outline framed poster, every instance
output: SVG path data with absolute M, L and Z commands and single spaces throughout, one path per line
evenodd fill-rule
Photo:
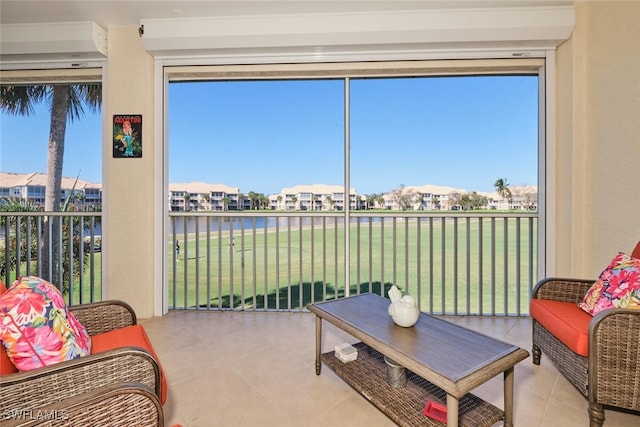
M 142 157 L 142 115 L 113 115 L 113 158 L 138 158 Z

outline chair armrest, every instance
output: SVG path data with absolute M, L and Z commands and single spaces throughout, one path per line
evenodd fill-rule
M 594 280 L 590 279 L 553 278 L 545 278 L 536 285 L 532 293 L 532 299 L 543 299 L 578 303 L 582 301 L 586 293 L 594 283 Z
M 107 385 L 123 382 L 135 382 L 143 384 L 152 389 L 159 397 L 161 392 L 161 376 L 159 366 L 154 357 L 145 350 L 135 347 L 124 347 L 83 357 L 28 371 L 11 374 L 0 377 L 0 415 L 8 411 L 37 409 Z
M 164 420 L 162 406 L 153 391 L 144 385 L 137 383 L 118 383 L 99 388 L 32 411 L 23 411 L 9 412 L 2 415 L 4 419 L 3 424 L 9 427 L 43 427 L 47 426 L 68 427 L 103 426 L 122 427 L 163 427 Z
M 640 380 L 640 316 L 640 310 L 624 309 L 609 309 L 596 314 L 590 324 L 589 336 L 589 392 L 594 401 L 606 405 L 610 405 L 629 409 L 640 410 Z
M 126 303 L 122 301 L 112 300 L 74 306 L 71 306 L 70 309 L 79 322 L 85 327 L 91 336 L 136 324 L 137 320 L 134 310 Z

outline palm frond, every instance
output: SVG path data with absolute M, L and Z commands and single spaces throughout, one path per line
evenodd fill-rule
M 40 85 L 0 85 L 0 108 L 8 114 L 26 116 L 33 114 L 35 105 L 43 100 L 47 97 L 48 87 Z
M 81 118 L 84 113 L 84 108 L 85 106 L 89 107 L 92 111 L 96 111 L 100 109 L 102 97 L 102 86 L 99 84 L 75 84 L 73 85 L 69 85 L 69 100 L 68 119 L 72 122 L 76 119 Z

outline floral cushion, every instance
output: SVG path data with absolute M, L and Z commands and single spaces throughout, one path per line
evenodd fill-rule
M 18 370 L 25 371 L 88 355 L 91 351 L 91 342 L 87 331 L 67 308 L 62 295 L 57 288 L 44 280 L 34 276 L 20 277 L 4 294 L 0 295 L 0 337 L 9 357 Z
M 640 259 L 633 258 L 623 253 L 618 253 L 592 286 L 588 291 L 579 306 L 589 314 L 594 315 L 606 309 L 613 308 L 623 308 L 640 309 Z

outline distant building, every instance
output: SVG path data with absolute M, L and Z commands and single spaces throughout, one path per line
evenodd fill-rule
M 413 210 L 457 210 L 462 208 L 458 203 L 458 198 L 463 195 L 470 193 L 466 190 L 443 186 L 427 185 L 421 186 L 408 186 L 404 188 L 404 192 L 409 192 L 413 194 L 413 202 L 411 206 Z M 537 186 L 530 185 L 510 186 L 511 198 L 503 198 L 496 192 L 477 192 L 478 195 L 486 197 L 487 203 L 482 209 L 505 210 L 533 210 L 537 209 Z M 389 193 L 384 196 L 386 209 L 398 209 Z
M 200 182 L 193 183 L 177 183 L 169 184 L 169 210 L 175 212 L 198 211 L 204 210 L 213 211 L 242 210 L 248 208 L 247 204 L 248 199 L 241 197 L 238 187 L 232 187 L 221 184 L 208 184 Z
M 241 193 L 239 187 L 233 187 L 222 184 L 210 184 L 201 182 L 169 184 L 168 205 L 170 211 L 177 212 L 200 211 L 227 211 L 248 210 L 252 209 L 252 202 L 246 194 Z M 283 188 L 280 193 L 267 195 L 268 209 L 282 211 L 341 211 L 345 209 L 345 200 L 344 187 L 340 185 L 310 184 Z M 460 196 L 469 193 L 467 190 L 444 186 L 429 185 L 403 187 L 401 191 L 404 196 L 404 209 L 429 211 L 463 209 L 457 202 Z M 23 174 L 0 172 L 0 198 L 18 199 L 38 205 L 44 206 L 46 183 L 46 174 L 41 173 Z M 526 186 L 510 186 L 511 196 L 508 200 L 493 192 L 477 192 L 488 199 L 484 209 L 507 210 L 537 210 L 537 187 L 530 185 Z M 71 178 L 63 178 L 60 204 L 64 203 L 67 197 L 74 206 L 100 206 L 102 202 L 102 185 Z M 372 208 L 392 210 L 399 210 L 397 190 L 383 194 L 382 201 L 373 202 Z M 367 208 L 367 195 L 358 195 L 356 189 L 351 189 L 349 196 L 350 210 L 363 210 Z
M 0 172 L 0 198 L 13 199 L 19 200 L 37 205 L 44 206 L 45 200 L 47 174 L 42 173 L 21 174 L 15 173 Z M 101 184 L 92 183 L 79 179 L 62 177 L 61 186 L 61 193 L 59 202 L 61 205 L 68 199 L 71 204 L 78 207 L 102 206 L 102 188 Z
M 288 188 L 283 188 L 280 194 L 275 196 L 275 209 L 287 211 L 296 210 L 303 211 L 344 210 L 345 206 L 345 202 L 344 187 L 339 185 L 312 184 L 310 185 L 299 185 Z M 350 209 L 357 209 L 357 194 L 355 189 L 350 189 Z M 270 200 L 273 200 L 271 195 Z
M 452 208 L 450 200 L 451 195 L 468 193 L 466 190 L 445 186 L 428 185 L 424 185 L 420 186 L 409 186 L 405 188 L 405 191 L 415 192 L 415 198 L 412 205 L 413 210 L 447 210 Z M 388 209 L 394 209 L 398 208 L 391 202 L 389 202 Z M 389 200 L 389 198 L 385 196 L 385 200 Z

